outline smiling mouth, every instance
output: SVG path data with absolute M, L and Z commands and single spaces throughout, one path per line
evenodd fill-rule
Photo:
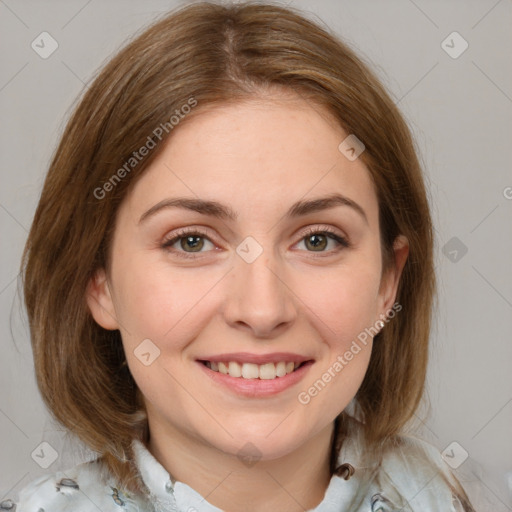
M 297 363 L 284 361 L 273 363 L 272 362 L 259 365 L 252 363 L 245 363 L 241 364 L 235 361 L 220 362 L 206 361 L 199 361 L 204 365 L 211 370 L 222 374 L 237 378 L 246 379 L 252 379 L 271 380 L 283 377 L 292 373 L 299 368 L 307 364 L 313 361 L 305 361 L 301 363 Z

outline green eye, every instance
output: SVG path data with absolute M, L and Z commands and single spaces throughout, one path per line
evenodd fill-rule
M 198 235 L 190 235 L 185 237 L 181 237 L 180 245 L 182 249 L 186 250 L 189 248 L 191 248 L 193 252 L 199 252 L 204 246 L 204 241 L 202 236 Z
M 206 233 L 196 230 L 190 230 L 188 231 L 182 231 L 175 234 L 170 238 L 163 241 L 161 247 L 170 251 L 179 256 L 187 258 L 193 258 L 195 253 L 209 252 L 207 250 L 203 251 L 206 243 L 210 243 L 213 249 L 215 245 L 211 242 Z M 179 248 L 172 247 L 179 242 Z
M 346 239 L 327 229 L 322 230 L 312 230 L 305 234 L 301 241 L 303 241 L 307 250 L 311 252 L 329 252 L 325 250 L 328 247 L 329 241 L 334 241 L 336 246 L 333 250 L 341 249 L 341 247 L 346 248 L 350 246 Z

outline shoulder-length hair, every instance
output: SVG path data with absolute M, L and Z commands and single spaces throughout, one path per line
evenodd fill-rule
M 119 331 L 107 331 L 95 323 L 86 304 L 86 288 L 95 271 L 109 266 L 109 249 L 117 211 L 126 194 L 162 149 L 165 141 L 188 116 L 197 115 L 204 106 L 249 99 L 270 87 L 284 87 L 328 109 L 345 131 L 363 141 L 365 150 L 360 156 L 371 174 L 378 200 L 383 262 L 385 267 L 393 264 L 393 242 L 400 233 L 409 240 L 409 256 L 403 271 L 396 299 L 403 309 L 376 337 L 368 370 L 355 399 L 369 451 L 398 435 L 417 409 L 424 389 L 434 287 L 432 223 L 421 169 L 407 124 L 375 75 L 347 44 L 294 10 L 268 4 L 244 3 L 227 6 L 201 1 L 174 11 L 145 30 L 108 62 L 88 88 L 68 122 L 52 160 L 25 249 L 22 265 L 26 308 L 28 312 L 38 386 L 44 400 L 56 419 L 101 455 L 111 472 L 130 488 L 139 489 L 130 441 L 147 436 L 147 425 L 140 394 L 126 365 Z M 343 437 L 344 421 L 336 421 L 338 444 Z M 139 160 L 143 146 L 148 149 Z

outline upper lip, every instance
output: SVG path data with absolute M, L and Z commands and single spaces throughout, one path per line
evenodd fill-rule
M 286 352 L 281 352 L 265 354 L 257 354 L 242 352 L 237 353 L 230 353 L 220 354 L 198 358 L 197 361 L 206 361 L 219 363 L 220 362 L 228 362 L 232 361 L 240 364 L 247 363 L 251 363 L 261 365 L 267 363 L 289 362 L 300 363 L 312 360 L 313 358 L 297 354 Z

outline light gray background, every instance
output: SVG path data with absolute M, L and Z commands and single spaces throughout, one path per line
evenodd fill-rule
M 442 451 L 455 440 L 470 456 L 456 471 L 481 511 L 512 511 L 512 381 L 511 376 L 512 278 L 510 268 L 512 249 L 511 223 L 512 203 L 512 66 L 510 60 L 512 17 L 512 0 L 435 1 L 419 0 L 324 0 L 318 1 L 294 0 L 289 4 L 311 12 L 354 46 L 373 65 L 406 116 L 415 135 L 427 175 L 433 206 L 437 237 L 436 264 L 439 280 L 439 303 L 432 339 L 432 355 L 428 383 L 432 409 L 422 428 L 423 435 Z M 68 449 L 72 442 L 50 420 L 35 385 L 27 326 L 17 290 L 19 260 L 51 155 L 76 97 L 99 66 L 132 34 L 178 3 L 169 1 L 71 0 L 66 1 L 0 0 L 0 31 L 2 64 L 0 70 L 1 143 L 0 234 L 2 245 L 0 265 L 0 322 L 2 355 L 0 361 L 0 500 L 7 498 L 40 474 L 66 468 L 92 455 L 85 451 L 74 457 Z M 49 441 L 60 456 L 46 472 L 30 456 L 42 441 Z M 30 46 L 43 30 L 49 32 L 60 47 L 45 61 Z M 455 30 L 470 44 L 467 50 L 455 60 L 440 45 Z M 450 244 L 445 252 L 460 251 L 444 256 L 442 247 L 455 236 L 467 249 L 466 255 Z M 460 41 L 447 39 L 452 52 L 460 48 Z M 455 459 L 464 453 L 456 446 Z

